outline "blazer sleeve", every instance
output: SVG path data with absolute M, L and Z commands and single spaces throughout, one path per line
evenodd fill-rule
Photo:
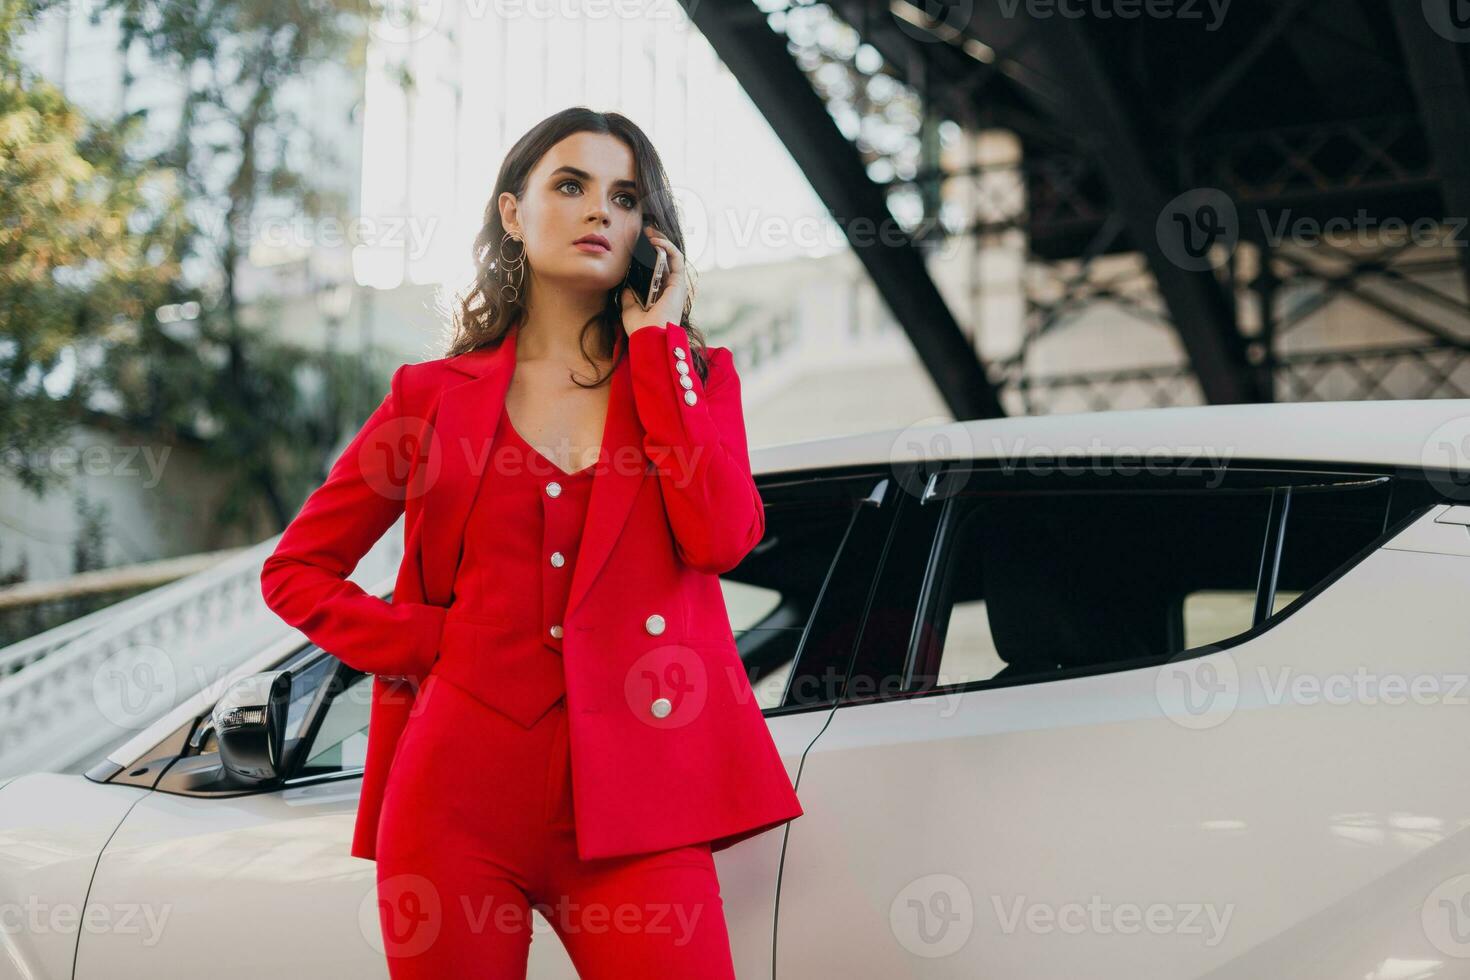
M 437 654 L 446 608 L 429 604 L 388 601 L 367 593 L 347 578 L 362 557 L 403 512 L 408 487 L 406 450 L 411 434 L 401 412 L 400 395 L 404 364 L 395 371 L 388 393 L 331 468 L 324 484 L 311 493 L 263 565 L 260 584 L 267 606 L 318 645 L 360 672 L 401 675 L 427 672 Z
M 654 463 L 679 556 L 687 565 L 717 575 L 735 567 L 764 536 L 764 507 L 751 472 L 738 376 L 729 348 L 708 348 L 708 384 L 703 383 L 693 365 L 687 331 L 677 322 L 639 327 L 629 335 L 628 352 L 636 411 L 645 430 L 644 451 Z M 688 365 L 687 373 L 679 370 L 680 362 Z M 680 378 L 690 379 L 687 389 Z

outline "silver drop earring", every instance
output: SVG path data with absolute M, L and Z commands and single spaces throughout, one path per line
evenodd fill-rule
M 521 285 L 523 280 L 525 263 L 525 247 L 523 239 L 507 231 L 500 244 L 496 266 L 496 272 L 501 281 L 500 290 L 502 300 L 507 303 L 515 303 L 519 298 Z M 518 254 L 507 256 L 506 251 L 506 244 L 511 241 L 521 243 Z

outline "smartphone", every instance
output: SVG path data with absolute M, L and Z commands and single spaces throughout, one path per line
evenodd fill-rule
M 667 257 L 663 249 L 658 248 L 640 231 L 634 246 L 627 281 L 643 310 L 648 311 L 661 293 L 668 267 Z

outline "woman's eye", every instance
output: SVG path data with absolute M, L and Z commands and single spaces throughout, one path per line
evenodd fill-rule
M 626 209 L 631 210 L 637 207 L 637 199 L 630 194 L 624 193 L 618 196 L 628 202 L 624 205 Z M 557 184 L 557 189 L 560 190 L 569 185 L 580 188 L 580 184 L 576 179 L 568 178 Z

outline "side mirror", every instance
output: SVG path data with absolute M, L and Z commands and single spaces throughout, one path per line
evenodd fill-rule
M 293 675 L 288 669 L 257 673 L 240 679 L 231 684 L 213 708 L 211 717 L 218 744 L 220 761 L 229 773 L 248 783 L 264 783 L 276 780 L 282 773 L 284 740 Z

